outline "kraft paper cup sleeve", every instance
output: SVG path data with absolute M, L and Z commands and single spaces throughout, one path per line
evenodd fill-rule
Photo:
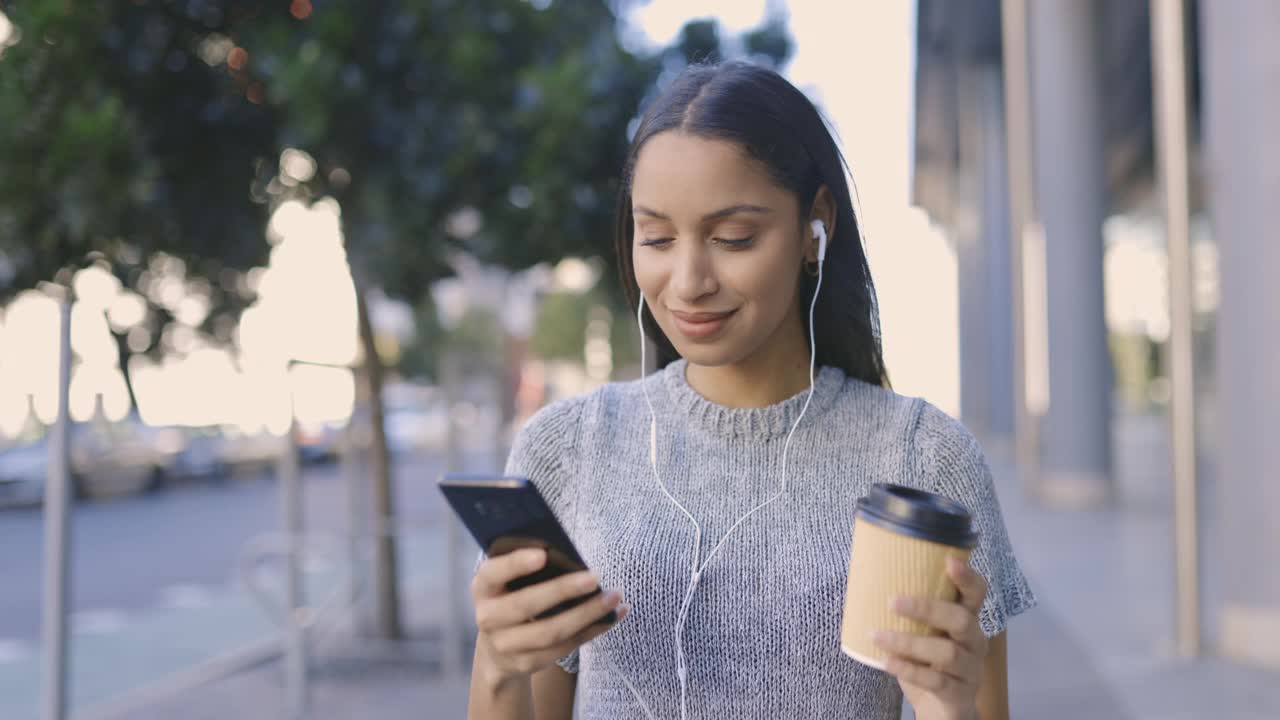
M 956 599 L 958 591 L 945 572 L 947 557 L 955 557 L 967 564 L 972 549 L 932 542 L 896 532 L 871 522 L 855 520 L 841 629 L 841 648 L 844 653 L 869 666 L 883 670 L 887 655 L 871 641 L 871 633 L 877 629 L 922 635 L 930 634 L 930 628 L 923 623 L 902 617 L 889 607 L 890 599 L 900 595 L 921 596 L 950 602 Z

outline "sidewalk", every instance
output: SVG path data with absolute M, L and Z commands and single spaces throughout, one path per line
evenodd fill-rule
M 216 676 L 222 667 L 231 672 L 248 663 L 258 663 L 278 655 L 278 629 L 270 614 L 240 586 L 229 586 L 195 607 L 179 607 L 157 610 L 132 620 L 125 628 L 111 633 L 77 632 L 69 663 L 69 705 L 74 717 L 92 720 L 120 717 L 106 712 L 122 703 L 133 706 L 132 698 L 153 696 L 167 688 L 183 688 L 204 677 Z M 431 614 L 440 608 L 437 589 L 444 575 L 443 532 L 418 532 L 401 543 L 401 555 L 408 617 L 427 615 L 418 619 L 418 627 L 439 628 L 444 619 Z M 37 720 L 42 658 L 39 652 L 0 664 L 0 720 Z M 345 574 L 330 561 L 305 574 L 308 598 L 324 598 L 344 588 Z M 190 690 L 194 698 L 204 690 Z M 271 594 L 282 595 L 280 587 Z
M 79 633 L 74 635 L 74 649 L 68 660 L 70 706 L 77 711 L 185 668 L 197 665 L 220 655 L 239 652 L 274 634 L 272 622 L 245 595 L 231 591 L 210 599 L 210 605 L 196 609 L 179 608 L 157 611 L 129 626 L 125 632 L 107 634 Z M 38 715 L 39 692 L 43 667 L 41 654 L 37 652 L 20 660 L 0 665 L 0 717 L 4 720 L 34 720 Z
M 447 617 L 439 572 L 408 579 L 402 589 L 403 624 L 407 640 L 391 643 L 364 638 L 347 625 L 332 626 L 311 635 L 307 720 L 344 720 L 368 717 L 380 720 L 401 719 L 464 718 L 468 681 L 465 670 L 448 672 L 447 639 L 442 632 Z M 268 643 L 265 650 L 246 654 L 242 662 L 217 678 L 192 686 L 162 681 L 153 688 L 85 708 L 74 716 L 78 720 L 283 720 L 288 717 L 280 643 Z M 470 663 L 471 641 L 467 633 L 452 658 Z M 417 562 L 426 546 L 418 545 L 418 553 L 405 553 Z
M 419 638 L 384 650 L 371 652 L 368 645 L 345 637 L 338 647 L 330 646 L 313 659 L 306 717 L 310 720 L 349 720 L 353 718 L 426 720 L 464 718 L 466 713 L 467 676 L 443 672 L 439 656 L 440 643 Z M 282 664 L 276 659 L 120 716 L 121 720 L 228 720 L 280 720 L 287 719 Z
M 1172 493 L 1164 421 L 1157 417 L 1129 417 L 1116 420 L 1116 460 L 1120 501 L 1114 509 L 1087 511 L 1050 510 L 1028 502 L 1005 458 L 992 458 L 1004 514 L 1019 560 L 1040 600 L 1041 605 L 1010 623 L 1010 684 L 1014 718 L 1114 718 L 1118 720 L 1274 720 L 1280 717 L 1280 672 L 1250 668 L 1219 659 L 1185 662 L 1176 657 L 1174 642 Z M 1202 496 L 1211 496 L 1212 474 L 1204 472 Z
M 1052 720 L 1095 718 L 1122 720 L 1272 720 L 1280 717 L 1280 672 L 1258 670 L 1215 659 L 1187 663 L 1174 658 L 1170 504 L 1163 427 L 1159 418 L 1128 418 L 1118 422 L 1118 475 L 1122 500 L 1115 509 L 1092 511 L 1049 510 L 1026 501 L 1005 458 L 991 457 L 1007 524 L 1020 560 L 1041 601 L 1037 608 L 1010 621 L 1010 682 L 1013 717 Z M 346 637 L 316 648 L 309 719 L 366 717 L 380 720 L 465 717 L 466 678 L 444 673 L 441 660 L 442 578 L 421 575 L 405 608 L 415 640 L 379 649 Z M 133 720 L 259 720 L 284 718 L 280 663 L 272 659 L 118 717 Z

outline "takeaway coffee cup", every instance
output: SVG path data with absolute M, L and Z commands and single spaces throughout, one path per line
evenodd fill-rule
M 945 572 L 947 557 L 955 557 L 967 563 L 977 540 L 977 533 L 972 529 L 970 513 L 960 504 L 937 494 L 893 484 L 874 484 L 866 498 L 859 500 L 855 514 L 852 545 L 841 629 L 841 648 L 844 653 L 865 664 L 883 671 L 887 655 L 870 640 L 873 630 L 888 630 L 923 635 L 931 634 L 931 628 L 922 623 L 902 617 L 889 607 L 890 599 L 899 595 L 913 595 L 954 602 L 959 593 Z

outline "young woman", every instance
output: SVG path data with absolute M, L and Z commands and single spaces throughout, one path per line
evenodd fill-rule
M 617 250 L 621 274 L 646 334 L 657 345 L 661 370 L 639 381 L 613 384 L 540 410 L 516 438 L 506 472 L 531 478 L 568 531 L 592 570 L 508 593 L 504 584 L 543 565 L 543 551 L 526 550 L 482 561 L 472 585 L 478 633 L 470 696 L 471 718 L 571 718 L 603 719 L 650 718 L 841 718 L 897 720 L 905 696 L 920 720 L 1007 719 L 1006 620 L 1036 603 L 1008 543 L 991 475 L 979 445 L 961 425 L 926 402 L 889 391 L 881 352 L 875 295 L 839 151 L 816 108 L 780 75 L 747 63 L 691 67 L 648 108 L 633 141 L 618 204 Z M 937 637 L 891 635 L 876 639 L 893 657 L 883 672 L 842 654 L 839 633 L 855 505 L 876 481 L 906 484 L 945 494 L 969 507 L 981 536 L 970 567 L 957 563 L 947 571 L 961 593 L 955 604 L 904 598 L 896 609 L 939 630 Z M 601 586 L 608 591 L 571 610 L 537 621 L 536 614 Z M 610 627 L 594 622 L 614 608 L 620 619 Z

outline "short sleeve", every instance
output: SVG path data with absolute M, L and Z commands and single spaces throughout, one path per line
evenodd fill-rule
M 1019 566 L 1008 536 L 990 468 L 978 441 L 961 423 L 930 404 L 921 401 L 911 445 L 911 461 L 918 485 L 960 502 L 971 512 L 975 529 L 979 532 L 979 541 L 970 563 L 987 581 L 990 591 L 978 616 L 985 635 L 992 637 L 1006 629 L 1008 619 L 1034 607 L 1037 600 Z
M 576 444 L 584 399 L 572 398 L 553 403 L 541 409 L 531 417 L 516 435 L 504 471 L 504 475 L 528 478 L 537 488 L 562 526 L 572 535 L 576 524 L 575 507 Z M 578 656 L 577 650 L 557 662 L 567 672 L 578 672 Z
M 572 529 L 574 514 L 574 477 L 576 466 L 576 445 L 583 402 L 583 398 L 572 398 L 553 403 L 541 409 L 530 418 L 515 436 L 504 471 L 505 475 L 529 478 L 550 506 L 558 521 L 568 529 Z

